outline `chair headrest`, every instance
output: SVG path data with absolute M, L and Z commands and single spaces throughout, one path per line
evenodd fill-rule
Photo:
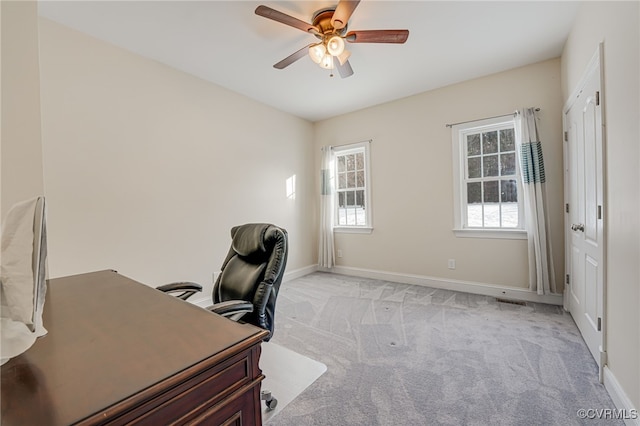
M 265 234 L 271 225 L 269 224 L 246 224 L 231 228 L 232 244 L 233 250 L 241 256 L 245 257 L 254 256 L 260 256 L 266 254 L 267 251 L 265 245 Z

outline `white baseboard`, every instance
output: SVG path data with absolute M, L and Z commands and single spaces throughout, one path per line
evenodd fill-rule
M 540 295 L 527 289 L 510 287 L 484 283 L 437 278 L 420 275 L 406 274 L 359 268 L 342 266 L 335 266 L 331 269 L 322 268 L 317 265 L 308 265 L 308 266 L 284 272 L 283 283 L 318 271 L 331 272 L 348 275 L 423 286 L 489 296 L 525 301 L 544 303 L 563 306 L 563 295 Z M 211 297 L 206 295 L 197 299 L 189 300 L 193 304 L 203 307 L 211 306 Z
M 635 407 L 610 369 L 605 364 L 604 369 L 604 385 L 615 405 L 618 410 L 622 410 L 623 418 L 627 426 L 640 426 L 640 411 Z
M 485 283 L 445 279 L 419 275 L 407 274 L 341 266 L 336 266 L 330 270 L 321 268 L 319 270 L 354 276 L 384 280 L 402 283 L 463 292 L 509 299 L 550 304 L 563 306 L 563 296 L 559 294 L 540 295 L 527 289 L 503 286 Z
M 290 271 L 286 271 L 283 278 L 283 282 L 291 281 L 292 280 L 314 272 L 318 270 L 318 265 L 310 265 L 305 267 L 304 267 Z

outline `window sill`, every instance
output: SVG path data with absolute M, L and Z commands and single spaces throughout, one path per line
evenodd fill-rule
M 505 239 L 527 239 L 527 234 L 525 230 L 519 229 L 470 229 L 454 229 L 453 231 L 456 237 L 469 238 L 482 238 Z
M 373 228 L 369 227 L 334 227 L 333 229 L 335 233 L 343 233 L 364 234 L 371 234 L 373 230 Z

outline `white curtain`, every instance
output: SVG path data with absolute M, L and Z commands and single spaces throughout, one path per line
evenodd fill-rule
M 546 205 L 547 199 L 545 185 L 545 176 L 543 154 L 537 126 L 538 117 L 535 108 L 523 108 L 517 112 L 516 125 L 516 141 L 519 154 L 519 164 L 523 188 L 524 212 L 528 242 L 529 272 L 529 289 L 540 294 L 556 293 L 556 287 L 551 245 L 551 235 Z
M 320 225 L 319 248 L 319 256 L 318 263 L 320 267 L 331 268 L 335 265 L 333 229 L 334 213 L 333 165 L 333 154 L 331 146 L 327 146 L 322 149 L 322 158 L 320 182 L 321 197 L 320 200 Z

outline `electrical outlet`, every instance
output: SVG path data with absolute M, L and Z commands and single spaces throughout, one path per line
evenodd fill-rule
M 342 251 L 343 250 L 339 249 L 337 251 L 337 256 L 338 258 L 342 258 Z
M 448 259 L 448 268 L 454 270 L 456 268 L 456 264 L 455 259 Z

